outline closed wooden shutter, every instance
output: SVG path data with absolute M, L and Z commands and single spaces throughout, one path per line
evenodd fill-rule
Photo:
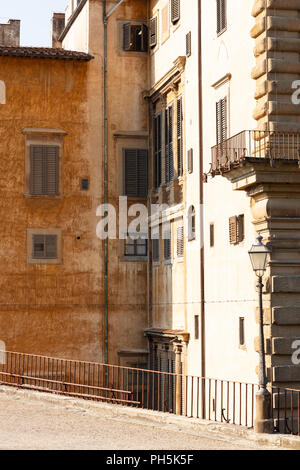
M 183 121 L 182 102 L 182 98 L 181 98 L 177 100 L 177 159 L 178 171 L 178 175 L 181 176 L 183 175 Z
M 58 156 L 59 148 L 56 146 L 38 146 L 34 145 L 30 147 L 30 193 L 33 195 L 54 195 L 58 194 Z
M 160 257 L 160 240 L 158 239 L 153 239 L 152 242 L 153 261 L 159 261 Z
M 171 258 L 171 233 L 169 232 L 165 232 L 164 239 L 164 256 L 165 260 L 170 260 Z
M 154 17 L 150 19 L 150 47 L 152 48 L 156 46 L 157 44 L 157 21 L 158 21 L 157 17 Z
M 161 169 L 162 163 L 161 159 L 162 155 L 162 121 L 161 114 L 160 114 L 154 118 L 154 184 L 155 188 L 158 188 L 161 184 Z
M 149 43 L 148 36 L 148 28 L 144 23 L 141 28 L 142 28 L 142 43 L 141 52 L 147 52 L 148 50 L 148 41 Z
M 34 234 L 32 238 L 33 248 L 32 253 L 32 257 L 36 259 L 53 259 L 57 258 L 57 235 L 52 235 Z
M 237 238 L 239 243 L 243 241 L 244 239 L 244 215 L 240 215 L 238 216 L 237 227 Z
M 173 23 L 177 22 L 180 18 L 180 0 L 171 0 L 171 19 L 172 23 Z
M 132 197 L 147 197 L 148 181 L 148 151 L 144 149 L 124 149 L 124 165 L 125 187 L 125 195 Z
M 182 226 L 177 228 L 177 257 L 183 257 L 184 253 L 184 227 Z
M 224 99 L 219 100 L 216 104 L 216 118 L 217 144 L 221 143 L 222 142 L 227 139 L 227 126 L 228 128 L 227 121 L 227 97 L 222 98 Z
M 186 56 L 189 57 L 190 57 L 192 52 L 191 47 L 191 33 L 190 31 L 187 35 L 186 33 Z
M 165 114 L 165 182 L 168 183 L 173 180 L 174 174 L 174 169 L 173 146 L 173 106 L 166 109 Z
M 130 23 L 127 23 L 123 25 L 123 48 L 126 52 L 127 51 L 131 50 L 131 30 Z
M 225 30 L 227 26 L 227 14 L 226 9 L 227 11 L 226 4 L 226 0 L 217 0 L 217 34 L 218 34 Z
M 238 220 L 236 216 L 233 216 L 229 218 L 229 234 L 230 244 L 237 244 L 238 242 L 237 230 Z

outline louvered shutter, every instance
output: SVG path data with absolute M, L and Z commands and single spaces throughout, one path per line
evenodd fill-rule
M 226 0 L 217 0 L 217 31 L 218 35 L 220 33 L 226 28 L 227 24 L 226 4 Z
M 222 142 L 227 139 L 227 97 L 225 97 L 217 102 L 216 105 L 216 130 L 217 144 L 221 143 Z
M 237 218 L 237 237 L 238 243 L 242 242 L 244 239 L 244 215 L 239 215 Z
M 177 228 L 177 257 L 183 257 L 184 253 L 184 230 L 183 226 Z
M 144 23 L 142 26 L 142 44 L 141 51 L 143 52 L 147 52 L 148 50 L 148 28 Z
M 143 149 L 124 149 L 124 156 L 125 188 L 125 195 L 132 197 L 147 197 L 148 181 L 148 151 Z
M 157 116 L 156 116 L 154 120 L 154 184 L 155 188 L 158 188 L 161 184 L 161 164 L 162 144 L 161 124 L 162 124 L 161 114 Z
M 229 218 L 229 234 L 230 244 L 236 244 L 238 243 L 238 239 L 237 228 L 238 220 L 236 216 L 234 216 Z
M 167 183 L 173 180 L 174 174 L 174 168 L 173 145 L 173 106 L 170 106 L 165 112 L 165 180 Z
M 44 148 L 45 154 L 45 193 L 49 195 L 56 195 L 58 192 L 58 147 L 54 146 L 48 146 Z
M 170 260 L 171 258 L 171 233 L 169 232 L 165 232 L 164 239 L 164 256 L 165 260 Z
M 189 32 L 186 36 L 186 56 L 189 57 L 191 56 L 191 32 Z
M 154 48 L 157 44 L 157 21 L 158 21 L 157 17 L 154 17 L 150 19 L 150 47 Z
M 123 25 L 123 48 L 126 52 L 127 51 L 131 50 L 131 28 L 130 23 L 127 23 Z
M 182 99 L 180 98 L 177 102 L 177 157 L 178 175 L 182 177 L 183 171 L 183 132 L 183 128 L 182 124 L 183 122 L 182 103 Z
M 40 195 L 44 194 L 44 173 L 43 169 L 44 165 L 44 159 L 43 146 L 31 146 L 30 149 L 30 193 L 33 195 Z
M 177 22 L 180 18 L 180 0 L 171 0 L 171 19 L 172 23 L 173 23 Z
M 45 257 L 45 237 L 44 235 L 34 234 L 32 237 L 32 258 L 36 259 L 40 259 Z
M 146 197 L 148 192 L 148 151 L 143 149 L 137 151 L 137 163 L 138 175 L 138 179 L 137 183 L 138 183 L 137 195 L 140 197 Z
M 57 258 L 57 235 L 45 235 L 45 258 L 53 259 Z

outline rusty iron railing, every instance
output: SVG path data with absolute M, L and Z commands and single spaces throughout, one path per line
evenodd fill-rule
M 253 384 L 157 371 L 97 363 L 54 358 L 6 351 L 4 363 L 0 365 L 0 384 L 17 387 L 78 397 L 129 406 L 137 407 L 182 415 L 184 416 L 253 427 L 255 409 L 255 393 L 259 386 Z
M 272 392 L 272 416 L 274 424 L 274 431 L 277 432 L 287 434 L 291 434 L 300 436 L 300 390 L 291 388 L 282 388 L 273 386 L 271 390 Z
M 212 160 L 210 173 L 213 177 L 217 174 L 221 174 L 243 164 L 246 160 L 253 161 L 269 161 L 271 164 L 277 160 L 292 161 L 300 162 L 300 133 L 291 133 L 270 131 L 249 130 L 243 131 L 212 147 Z

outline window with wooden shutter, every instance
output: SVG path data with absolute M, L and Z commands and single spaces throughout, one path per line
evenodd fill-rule
M 180 18 L 180 0 L 171 0 L 171 19 L 172 23 L 176 23 Z
M 227 26 L 227 9 L 226 0 L 216 0 L 217 2 L 217 34 L 219 34 L 225 30 Z
M 177 228 L 177 257 L 183 257 L 184 255 L 184 227 L 182 226 Z
M 191 56 L 192 51 L 191 47 L 192 49 L 191 40 L 191 32 L 190 32 L 186 34 L 186 56 L 189 57 Z
M 153 261 L 156 262 L 160 260 L 160 240 L 158 239 L 153 239 L 152 242 L 152 253 Z
M 188 152 L 188 171 L 190 174 L 193 173 L 193 149 L 189 149 Z
M 158 24 L 158 20 L 157 16 L 150 19 L 150 47 L 153 48 L 157 45 L 157 33 L 158 27 L 157 29 Z
M 183 174 L 183 117 L 182 102 L 182 98 L 181 98 L 177 100 L 177 158 L 178 176 L 182 176 Z
M 125 254 L 124 252 L 125 257 L 146 257 L 147 255 L 147 240 L 143 238 L 134 239 L 129 236 L 128 236 L 125 242 Z
M 32 258 L 37 259 L 57 259 L 57 235 L 50 235 L 34 234 L 32 237 Z
M 227 138 L 228 123 L 227 120 L 227 97 L 222 98 L 224 99 L 219 100 L 216 104 L 216 134 L 217 144 L 218 144 L 226 140 Z
M 126 196 L 133 197 L 147 197 L 148 183 L 148 151 L 144 149 L 123 149 L 124 163 L 124 192 Z
M 58 158 L 59 146 L 31 145 L 30 148 L 30 194 L 35 195 L 58 195 Z
M 164 259 L 167 261 L 171 260 L 171 233 L 169 232 L 165 232 L 164 237 Z
M 196 216 L 195 207 L 191 205 L 188 211 L 188 240 L 191 241 L 195 240 L 196 236 Z
M 234 216 L 230 217 L 229 222 L 229 232 L 230 244 L 236 244 L 241 243 L 244 239 L 244 215 L 240 215 L 238 216 Z
M 123 51 L 148 52 L 148 27 L 144 24 L 138 24 L 125 23 L 123 26 Z
M 168 183 L 173 180 L 174 174 L 174 167 L 173 144 L 173 106 L 171 106 L 165 110 L 165 182 Z
M 157 188 L 161 185 L 162 157 L 162 115 L 160 114 L 154 118 L 154 187 Z

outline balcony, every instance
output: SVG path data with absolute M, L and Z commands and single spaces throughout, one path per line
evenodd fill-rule
M 276 161 L 297 162 L 300 167 L 300 133 L 289 133 L 269 131 L 249 130 L 251 131 L 244 131 L 212 147 L 212 161 L 209 175 L 213 177 L 228 172 L 233 169 L 244 165 L 247 161 L 252 162 L 269 162 L 273 167 Z

